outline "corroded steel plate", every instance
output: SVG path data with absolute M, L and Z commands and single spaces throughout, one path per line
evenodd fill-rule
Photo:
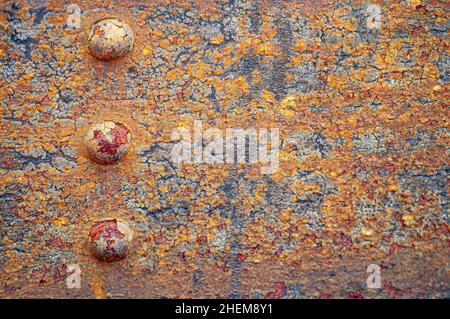
M 448 150 L 449 52 L 448 5 L 443 1 L 184 1 L 77 1 L 70 6 L 62 1 L 31 0 L 25 1 L 0 1 L 0 298 L 54 297 L 59 298 L 183 297 L 216 298 L 449 298 Z M 195 123 L 202 125 L 201 133 L 212 127 L 225 136 L 228 128 L 279 130 L 278 164 L 272 172 L 264 172 L 262 162 L 178 163 L 173 160 L 174 132 L 182 127 L 193 134 Z M 122 122 L 133 135 L 126 156 L 108 166 L 91 160 L 84 139 L 93 124 L 103 121 Z M 89 231 L 96 222 L 110 218 L 125 221 L 134 232 L 126 258 L 111 262 L 98 261 L 90 252 Z M 120 48 L 121 58 L 98 60 L 88 48 L 93 24 L 106 18 L 120 19 L 131 27 L 135 41 L 107 43 L 104 47 Z M 112 28 L 123 37 L 130 32 Z

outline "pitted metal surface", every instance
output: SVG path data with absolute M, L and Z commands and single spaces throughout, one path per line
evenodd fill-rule
M 67 11 L 68 2 L 30 1 L 0 1 L 0 298 L 54 297 L 95 298 L 115 297 L 174 298 L 184 297 L 265 298 L 449 298 L 448 152 L 449 48 L 448 6 L 440 1 L 161 1 L 77 1 L 80 11 Z M 280 128 L 279 168 L 274 174 L 262 174 L 260 164 L 174 164 L 170 156 L 175 143 L 170 136 L 178 126 L 192 130 L 195 120 L 201 120 L 204 128 Z M 125 157 L 107 166 L 92 161 L 83 143 L 90 126 L 103 121 L 123 122 L 134 138 Z M 134 233 L 127 257 L 111 263 L 98 261 L 90 252 L 89 230 L 96 221 L 113 218 L 126 221 Z M 97 60 L 89 48 L 89 31 L 97 21 L 114 17 L 128 24 L 134 33 L 133 49 L 110 61 Z M 372 263 L 381 266 L 381 288 L 367 288 L 367 267 Z M 68 265 L 80 265 L 81 288 L 67 288 Z

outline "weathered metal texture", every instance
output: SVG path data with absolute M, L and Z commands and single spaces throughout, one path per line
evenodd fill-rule
M 443 1 L 374 1 L 381 9 L 381 28 L 369 28 L 367 1 L 145 1 L 81 1 L 81 30 L 70 30 L 66 25 L 66 5 L 59 1 L 0 1 L 0 108 L 1 112 L 0 185 L 0 297 L 215 297 L 308 298 L 449 297 L 448 153 L 449 47 L 448 5 Z M 170 159 L 172 129 L 181 126 L 190 127 L 199 118 L 205 127 L 279 127 L 281 136 L 280 169 L 272 175 L 262 175 L 258 165 L 174 165 Z M 106 119 L 126 124 L 134 138 L 126 157 L 114 165 L 92 163 L 82 144 L 90 125 Z M 120 59 L 104 63 L 90 55 L 87 40 L 92 23 L 107 17 L 121 18 L 133 28 L 135 40 L 133 52 Z M 97 221 L 107 218 L 126 220 L 135 233 L 127 258 L 109 263 L 97 261 L 89 251 L 88 230 Z M 366 267 L 373 263 L 381 266 L 382 289 L 366 288 Z M 68 264 L 81 265 L 81 289 L 68 289 L 65 280 Z

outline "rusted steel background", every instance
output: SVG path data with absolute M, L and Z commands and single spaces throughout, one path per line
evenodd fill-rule
M 0 1 L 0 173 L 0 298 L 49 297 L 101 298 L 122 297 L 365 298 L 450 297 L 448 194 L 449 8 L 445 1 L 373 1 L 381 10 L 381 27 L 370 27 L 369 1 L 75 1 L 81 9 L 81 29 L 71 30 L 66 25 L 68 1 Z M 258 165 L 176 165 L 171 162 L 171 134 L 175 127 L 192 127 L 194 120 L 202 120 L 205 127 L 281 128 L 280 170 L 272 175 L 262 175 Z M 89 160 L 81 143 L 90 125 L 101 120 L 117 120 L 129 126 L 134 138 L 126 159 L 108 167 Z M 119 17 L 130 24 L 136 37 L 133 53 L 114 62 L 101 62 L 90 55 L 86 36 L 92 24 L 103 17 Z M 134 231 L 132 250 L 126 259 L 110 264 L 93 259 L 86 244 L 91 224 L 106 216 L 126 220 Z M 65 282 L 68 264 L 78 264 L 82 272 L 80 289 L 68 289 Z M 378 264 L 381 268 L 381 289 L 367 289 L 367 265 Z

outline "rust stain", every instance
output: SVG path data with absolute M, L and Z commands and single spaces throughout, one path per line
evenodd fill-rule
M 59 1 L 3 1 L 0 5 L 0 220 L 0 298 L 31 297 L 126 297 L 363 298 L 448 297 L 449 286 L 448 265 L 449 234 L 448 217 L 448 109 L 449 91 L 448 16 L 443 2 L 404 1 L 387 4 L 375 0 L 369 12 L 366 1 L 347 2 L 282 1 L 143 1 L 81 1 L 81 29 L 72 30 L 66 27 L 66 7 Z M 279 170 L 270 176 L 261 174 L 260 165 L 238 164 L 194 164 L 176 165 L 171 161 L 172 133 L 177 127 L 191 129 L 195 120 L 202 120 L 204 128 L 280 128 Z M 127 257 L 114 263 L 99 263 L 88 250 L 89 228 L 97 221 L 112 217 L 127 221 L 136 234 Z M 126 157 L 110 165 L 93 162 L 84 145 L 89 126 L 104 121 L 123 123 L 134 136 Z M 100 62 L 89 51 L 89 33 L 93 23 L 112 16 L 130 24 L 134 34 L 134 49 L 119 59 Z M 64 283 L 66 265 L 79 263 L 83 280 L 81 289 L 68 289 Z M 366 288 L 367 265 L 376 263 L 381 267 L 382 287 L 375 290 Z M 118 136 L 118 144 L 124 143 L 124 135 Z

